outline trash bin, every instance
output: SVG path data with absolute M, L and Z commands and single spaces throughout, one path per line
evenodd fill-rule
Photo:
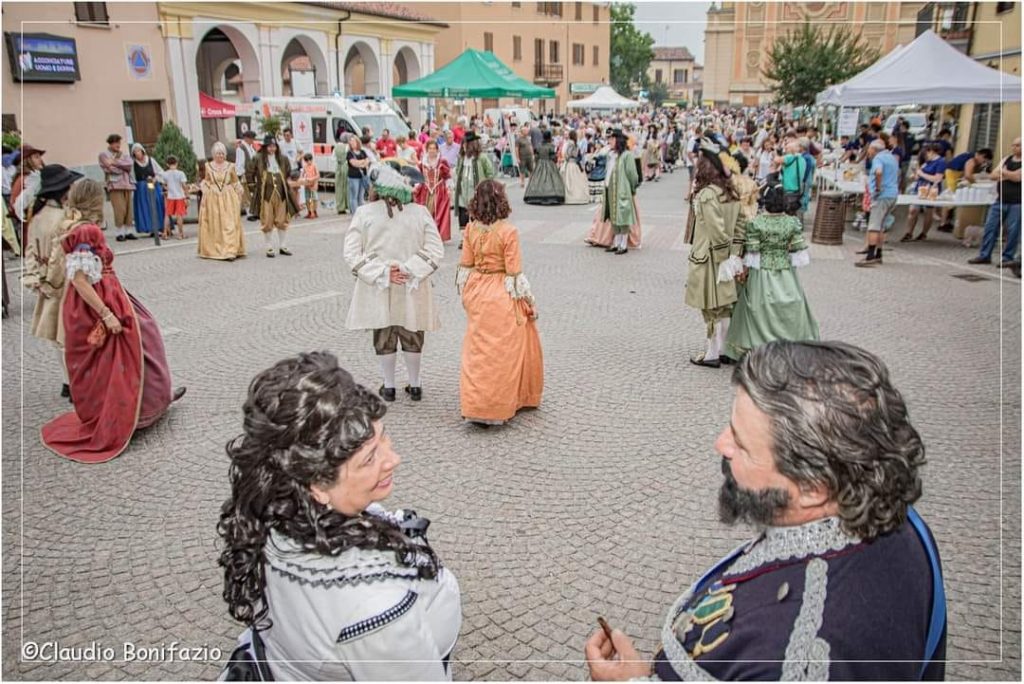
M 822 192 L 818 194 L 817 206 L 813 226 L 811 240 L 814 244 L 837 245 L 842 243 L 845 213 L 844 195 L 840 192 Z

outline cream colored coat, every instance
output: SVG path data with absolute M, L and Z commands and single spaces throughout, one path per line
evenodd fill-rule
M 67 220 L 63 208 L 51 200 L 32 219 L 30 230 L 31 238 L 26 248 L 24 284 L 37 293 L 31 328 L 32 336 L 63 344 L 63 327 L 61 321 L 61 307 L 65 283 L 64 254 L 60 244 L 60 238 L 70 224 Z
M 391 326 L 400 326 L 412 331 L 435 331 L 440 329 L 439 311 L 434 300 L 431 276 L 439 267 L 444 255 L 444 248 L 434 220 L 427 208 L 414 203 L 405 204 L 401 211 L 395 208 L 393 218 L 389 217 L 383 199 L 360 206 L 356 211 L 344 243 L 344 257 L 356 280 L 353 296 L 346 323 L 348 329 L 379 329 Z M 390 282 L 390 265 L 396 265 L 411 278 L 406 285 L 397 285 Z

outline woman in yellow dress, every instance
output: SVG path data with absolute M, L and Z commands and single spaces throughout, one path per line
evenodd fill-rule
M 529 283 L 522 271 L 518 232 L 507 220 L 510 210 L 504 187 L 500 182 L 487 180 L 479 183 L 469 208 L 471 223 L 467 226 L 457 279 L 467 317 L 467 327 L 462 350 L 460 389 L 461 412 L 464 420 L 485 425 L 500 424 L 510 419 L 522 408 L 539 406 L 543 390 L 543 356 L 536 324 L 536 309 Z
M 199 213 L 198 255 L 203 258 L 232 261 L 245 255 L 245 244 L 241 221 L 241 203 L 242 187 L 236 173 L 235 166 L 226 162 L 226 147 L 218 141 L 212 146 L 213 161 L 207 165 L 205 178 L 201 183 L 202 198 Z

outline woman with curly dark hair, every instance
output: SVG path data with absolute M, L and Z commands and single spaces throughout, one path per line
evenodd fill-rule
M 219 562 L 225 573 L 224 597 L 232 617 L 250 627 L 239 641 L 243 646 L 252 641 L 256 629 L 276 680 L 450 680 L 448 659 L 457 639 L 461 621 L 460 593 L 456 579 L 441 564 L 424 536 L 429 522 L 408 511 L 386 512 L 379 503 L 391 493 L 396 468 L 401 462 L 382 423 L 387 408 L 379 396 L 359 384 L 326 352 L 313 352 L 282 360 L 253 378 L 244 407 L 244 432 L 226 446 L 230 459 L 231 497 L 223 504 L 218 530 L 225 543 Z
M 499 182 L 488 180 L 479 184 L 469 207 L 471 222 L 467 227 L 456 283 L 467 315 L 467 328 L 463 343 L 460 384 L 461 411 L 465 420 L 485 425 L 500 424 L 510 419 L 522 408 L 539 406 L 543 389 L 543 356 L 536 324 L 537 313 L 530 285 L 522 271 L 520 249 L 517 229 L 509 222 L 510 208 L 504 186 Z

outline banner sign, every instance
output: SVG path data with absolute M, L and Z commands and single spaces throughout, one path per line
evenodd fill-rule
M 6 32 L 5 37 L 13 80 L 17 82 L 47 82 L 72 83 L 81 79 L 78 60 L 76 41 L 72 38 L 41 33 L 27 34 Z
M 859 116 L 859 108 L 842 108 L 839 117 L 837 129 L 837 135 L 853 137 L 857 135 Z

